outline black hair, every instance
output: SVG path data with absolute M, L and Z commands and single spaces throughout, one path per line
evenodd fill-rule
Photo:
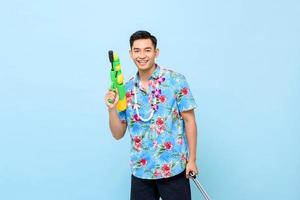
M 135 40 L 144 39 L 150 39 L 152 42 L 155 50 L 157 45 L 157 40 L 155 36 L 151 35 L 148 31 L 140 30 L 138 31 L 137 31 L 131 35 L 130 40 L 130 47 L 131 49 Z

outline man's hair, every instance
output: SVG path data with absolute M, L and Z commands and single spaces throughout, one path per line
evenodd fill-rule
M 137 31 L 131 35 L 130 40 L 130 47 L 131 49 L 135 40 L 144 39 L 149 39 L 151 40 L 155 50 L 157 45 L 157 40 L 155 36 L 151 35 L 149 32 L 142 30 L 138 30 L 140 31 Z

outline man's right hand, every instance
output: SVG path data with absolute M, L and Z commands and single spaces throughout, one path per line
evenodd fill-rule
M 117 105 L 119 98 L 118 91 L 113 91 L 109 90 L 106 94 L 104 98 L 105 103 L 108 108 L 109 118 L 109 126 L 112 134 L 115 139 L 121 139 L 124 135 L 126 131 L 127 127 L 127 124 L 121 122 L 118 116 Z
M 119 99 L 118 90 L 112 91 L 113 90 L 109 90 L 106 94 L 104 98 L 105 103 L 109 110 L 115 109 Z

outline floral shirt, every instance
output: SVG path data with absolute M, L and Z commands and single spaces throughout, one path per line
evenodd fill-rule
M 180 173 L 185 170 L 188 154 L 188 147 L 183 118 L 181 116 L 181 112 L 196 108 L 196 104 L 184 76 L 173 71 L 162 68 L 156 65 L 156 69 L 149 79 L 147 92 L 141 85 L 138 74 L 129 80 L 125 85 L 126 89 L 127 107 L 125 111 L 118 113 L 119 117 L 123 123 L 127 123 L 128 130 L 130 134 L 131 141 L 130 162 L 132 174 L 137 177 L 145 179 L 155 179 L 172 177 Z M 148 121 L 144 122 L 140 118 L 148 118 L 154 112 L 152 118 Z

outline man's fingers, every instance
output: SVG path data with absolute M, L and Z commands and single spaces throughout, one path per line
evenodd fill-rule
M 113 103 L 115 98 L 115 95 L 110 93 L 109 93 L 105 96 L 105 100 L 109 103 Z M 112 102 L 110 102 L 111 99 Z
M 186 172 L 186 178 L 189 178 L 191 174 L 192 172 L 193 174 L 192 170 L 187 169 Z
M 198 175 L 198 173 L 197 169 L 187 169 L 186 172 L 186 178 L 190 178 L 189 177 Z
M 112 108 L 115 107 L 119 99 L 118 90 L 109 90 L 106 95 L 104 99 L 105 103 L 106 104 L 108 108 Z
M 104 100 L 107 106 L 109 106 L 109 105 L 114 103 L 115 101 L 115 93 L 111 91 L 109 91 L 105 96 Z

